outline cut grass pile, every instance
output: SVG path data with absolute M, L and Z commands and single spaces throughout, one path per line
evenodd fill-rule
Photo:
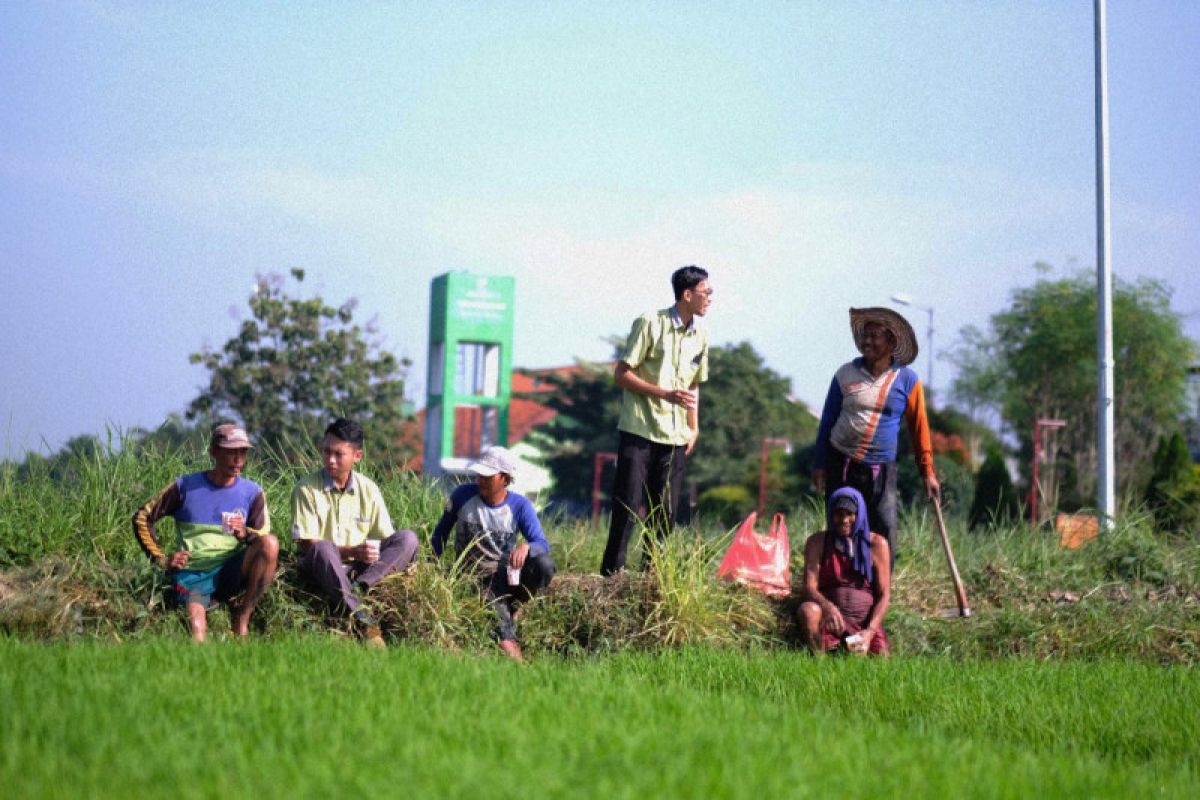
M 1195 797 L 1199 791 L 1200 675 L 1195 670 L 1113 662 L 1038 664 L 1025 660 L 958 663 L 941 659 L 812 659 L 800 653 L 682 648 L 657 653 L 629 652 L 579 663 L 549 658 L 526 668 L 495 658 L 467 658 L 431 648 L 398 647 L 380 653 L 322 637 L 286 637 L 240 645 L 216 642 L 205 648 L 161 639 L 117 646 L 92 641 L 73 645 L 0 639 L 0 699 L 7 730 L 0 742 L 0 768 L 6 795 L 15 797 L 444 796 L 712 797 L 899 796 L 1028 797 Z

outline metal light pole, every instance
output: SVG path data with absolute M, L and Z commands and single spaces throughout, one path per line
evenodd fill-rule
M 761 440 L 760 459 L 759 494 L 758 499 L 757 514 L 760 519 L 765 512 L 766 484 L 766 471 L 769 449 L 773 447 L 782 447 L 786 453 L 791 453 L 791 441 L 778 437 L 765 437 Z
M 892 302 L 927 312 L 928 316 L 928 332 L 927 336 L 928 358 L 928 369 L 926 385 L 926 394 L 932 403 L 934 387 L 934 325 L 933 321 L 934 307 L 915 303 L 909 294 L 898 293 L 891 296 Z
M 1094 0 L 1095 31 L 1095 115 L 1096 137 L 1097 247 L 1097 295 L 1098 395 L 1097 400 L 1098 494 L 1101 529 L 1111 528 L 1116 512 L 1115 500 L 1114 395 L 1114 373 L 1112 327 L 1112 276 L 1109 258 L 1111 252 L 1107 64 L 1105 0 Z

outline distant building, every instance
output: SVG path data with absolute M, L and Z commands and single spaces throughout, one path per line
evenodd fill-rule
M 550 394 L 555 387 L 547 378 L 551 376 L 565 377 L 581 373 L 580 367 L 572 366 L 531 370 L 513 370 L 511 374 L 511 397 L 508 408 L 508 425 L 506 446 L 517 456 L 520 469 L 513 488 L 522 494 L 545 501 L 553 480 L 549 470 L 540 464 L 543 454 L 525 441 L 531 432 L 554 418 L 558 412 L 525 395 Z M 456 452 L 467 452 L 478 440 L 477 409 L 459 407 L 456 411 L 455 439 L 454 448 Z M 416 437 L 415 446 L 418 451 L 424 451 L 420 433 L 426 429 L 425 410 L 421 410 L 408 433 Z M 418 457 L 405 466 L 420 472 L 423 466 L 422 458 Z

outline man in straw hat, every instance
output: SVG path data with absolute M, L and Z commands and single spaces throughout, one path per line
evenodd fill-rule
M 908 320 L 890 308 L 850 308 L 850 321 L 853 337 L 861 356 L 841 366 L 836 372 L 827 395 L 817 435 L 813 475 L 814 487 L 828 498 L 837 489 L 848 485 L 858 490 L 865 499 L 871 530 L 887 538 L 892 560 L 896 551 L 897 504 L 896 489 L 896 459 L 901 417 L 907 423 L 916 461 L 929 497 L 940 498 L 940 486 L 935 473 L 922 384 L 910 365 L 918 355 L 917 339 Z
M 133 517 L 133 532 L 144 552 L 170 576 L 174 597 L 186 610 L 193 640 L 204 643 L 207 631 L 206 611 L 217 601 L 231 601 L 240 594 L 242 600 L 230 609 L 233 634 L 246 637 L 251 613 L 275 575 L 279 547 L 275 536 L 271 535 L 264 493 L 258 484 L 240 476 L 251 444 L 245 429 L 233 423 L 224 423 L 213 427 L 209 449 L 213 468 L 179 477 L 138 510 Z M 175 549 L 167 554 L 156 535 L 154 524 L 165 515 L 175 519 Z

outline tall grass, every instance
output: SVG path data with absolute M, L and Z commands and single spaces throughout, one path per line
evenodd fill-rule
M 975 614 L 970 620 L 940 618 L 939 611 L 954 606 L 954 595 L 928 508 L 919 506 L 902 517 L 891 612 L 886 622 L 897 654 L 939 654 L 969 659 L 1021 656 L 1042 659 L 1126 657 L 1156 663 L 1200 664 L 1200 538 L 1157 536 L 1136 513 L 1080 550 L 1063 550 L 1050 533 L 1021 524 L 977 534 L 952 523 L 951 539 Z M 104 447 L 51 469 L 35 461 L 24 475 L 13 464 L 0 464 L 0 630 L 36 638 L 93 637 L 120 639 L 184 635 L 177 617 L 162 608 L 162 575 L 145 561 L 131 534 L 131 513 L 180 474 L 209 466 L 201 443 L 157 449 L 109 438 Z M 595 574 L 607 534 L 604 524 L 550 517 L 543 520 L 560 571 L 549 591 L 526 607 L 519 627 L 527 652 L 571 655 L 704 644 L 726 647 L 795 647 L 797 638 L 793 617 L 795 598 L 778 603 L 714 579 L 716 568 L 732 532 L 702 520 L 666 539 L 646 570 L 606 581 Z M 414 570 L 378 585 L 372 601 L 393 638 L 464 650 L 490 649 L 493 620 L 474 580 L 444 560 L 437 565 L 423 558 Z M 269 453 L 255 453 L 245 472 L 264 486 L 275 530 L 284 546 L 281 573 L 254 617 L 261 634 L 340 629 L 296 576 L 290 537 L 289 497 L 296 479 L 318 466 L 317 459 L 283 465 Z M 366 462 L 363 469 L 378 480 L 397 526 L 415 529 L 425 545 L 444 505 L 445 489 L 406 472 L 378 476 Z M 803 505 L 789 515 L 795 586 L 800 582 L 803 539 L 823 526 L 821 510 Z M 222 630 L 222 612 L 216 612 L 211 630 Z M 163 520 L 161 534 L 171 536 L 170 520 Z

